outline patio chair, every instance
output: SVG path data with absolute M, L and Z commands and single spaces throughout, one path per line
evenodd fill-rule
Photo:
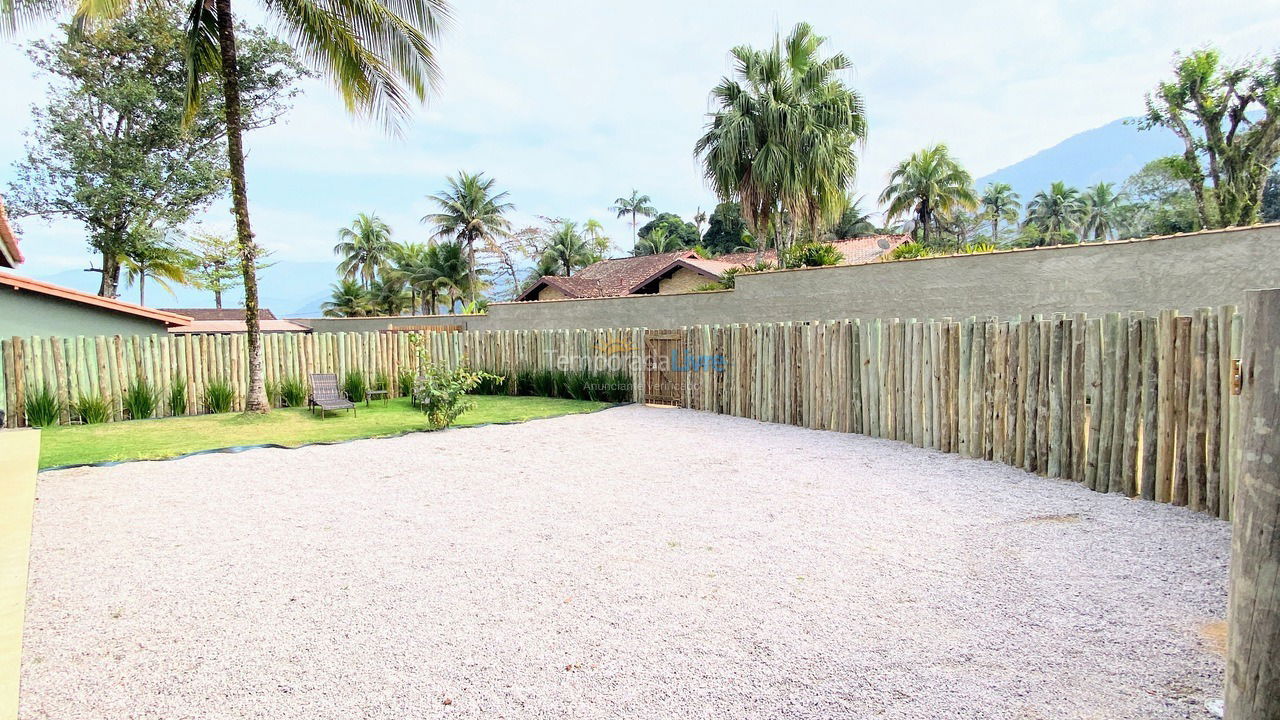
M 330 374 L 310 374 L 311 393 L 308 399 L 308 405 L 312 412 L 318 407 L 322 418 L 327 410 L 349 409 L 355 414 L 357 406 L 338 388 L 337 375 L 329 373 Z

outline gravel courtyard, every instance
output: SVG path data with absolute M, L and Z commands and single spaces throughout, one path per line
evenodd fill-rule
M 45 473 L 39 481 L 20 717 L 65 720 L 217 718 L 325 719 L 496 718 L 1207 718 L 1205 702 L 1220 695 L 1229 525 L 1187 510 L 1096 493 L 1005 467 L 885 441 L 686 411 L 629 406 L 594 414 L 295 450 L 270 450 Z

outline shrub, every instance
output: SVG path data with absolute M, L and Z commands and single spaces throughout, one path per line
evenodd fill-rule
M 895 260 L 919 258 L 929 257 L 932 253 L 919 242 L 912 241 L 900 245 L 887 255 L 885 257 L 890 260 Z
M 471 393 L 473 394 L 490 395 L 499 395 L 508 393 L 507 377 L 486 373 Z
M 408 397 L 412 395 L 414 382 L 414 375 L 412 371 L 408 369 L 401 369 L 397 375 L 397 381 L 398 391 L 400 396 Z
M 994 244 L 987 242 L 977 242 L 964 245 L 960 251 L 963 254 L 978 254 L 994 252 L 998 249 Z
M 203 393 L 203 403 L 207 412 L 212 413 L 225 413 L 230 411 L 234 402 L 235 392 L 228 381 L 221 379 L 217 379 L 209 382 Z
M 366 396 L 367 385 L 365 376 L 358 371 L 353 370 L 347 372 L 344 376 L 342 385 L 342 389 L 349 399 L 353 402 L 360 402 L 364 400 Z
M 590 399 L 590 392 L 588 389 L 591 384 L 593 373 L 586 371 L 569 372 L 565 378 L 565 383 L 564 390 L 570 398 L 577 400 L 585 400 Z
M 109 422 L 111 415 L 111 409 L 108 400 L 96 395 L 82 395 L 74 402 L 73 409 L 74 413 L 86 424 L 93 424 Z
M 291 376 L 282 380 L 280 384 L 280 395 L 282 400 L 289 407 L 304 407 L 306 403 L 308 392 L 306 385 L 301 378 Z
M 171 415 L 176 416 L 185 414 L 187 410 L 187 398 L 186 387 L 182 376 L 177 376 L 170 387 L 168 395 L 168 410 Z
M 747 269 L 742 267 L 730 267 L 720 274 L 719 284 L 726 289 L 733 289 L 736 284 L 736 279 L 738 275 L 748 273 Z
M 144 380 L 137 380 L 126 388 L 121 397 L 121 401 L 124 409 L 130 418 L 137 420 L 149 418 L 153 416 L 160 401 L 159 395 L 151 385 Z
M 442 429 L 452 424 L 459 415 L 474 407 L 474 400 L 467 398 L 467 394 L 487 378 L 497 377 L 487 373 L 463 367 L 451 369 L 441 364 L 425 363 L 419 376 L 415 381 L 413 394 L 419 406 L 427 416 L 431 429 Z
M 55 392 L 46 385 L 26 396 L 23 408 L 26 416 L 27 423 L 32 427 L 46 427 L 58 424 L 63 408 L 63 404 Z
M 694 290 L 696 292 L 704 292 L 717 291 L 727 289 L 724 285 L 719 282 L 709 282 L 697 286 Z
M 268 401 L 268 407 L 277 407 L 281 406 L 281 385 L 279 381 L 275 381 L 267 380 L 264 384 L 264 388 Z
M 832 243 L 808 242 L 785 249 L 780 254 L 780 262 L 783 268 L 816 267 L 837 265 L 843 260 L 843 256 Z

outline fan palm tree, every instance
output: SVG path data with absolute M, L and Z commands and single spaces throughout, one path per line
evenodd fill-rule
M 1020 197 L 1008 183 L 996 182 L 987 185 L 982 194 L 981 201 L 984 214 L 991 224 L 991 233 L 992 243 L 998 245 L 1000 241 L 999 229 L 1001 221 L 1012 223 L 1017 221 L 1021 210 Z
M 571 276 L 573 268 L 588 265 L 591 261 L 591 248 L 577 229 L 576 223 L 564 221 L 552 236 L 544 255 L 550 257 L 556 270 L 563 270 L 564 276 Z
M 1067 186 L 1064 181 L 1057 181 L 1052 183 L 1048 191 L 1039 191 L 1027 205 L 1027 223 L 1039 229 L 1043 235 L 1047 245 L 1058 245 L 1080 225 L 1085 216 L 1085 206 L 1077 188 Z
M 337 268 L 343 279 L 358 279 L 366 289 L 370 289 L 380 273 L 390 269 L 397 247 L 391 239 L 391 228 L 375 214 L 359 213 L 349 227 L 340 229 L 338 233 L 339 243 L 334 246 L 333 252 L 342 258 Z
M 854 146 L 866 138 L 866 120 L 862 97 L 844 84 L 838 75 L 852 66 L 847 57 L 839 53 L 823 58 L 820 52 L 826 39 L 814 33 L 810 25 L 801 23 L 784 39 L 776 37 L 771 47 L 761 50 L 742 45 L 733 49 L 734 76 L 723 78 L 710 94 L 717 107 L 703 136 L 695 143 L 694 152 L 702 161 L 705 178 L 722 201 L 737 201 L 750 231 L 759 238 L 774 230 L 774 246 L 786 247 L 778 233 L 785 228 L 792 239 L 798 227 L 805 226 L 815 238 L 820 224 L 834 224 L 845 207 L 845 195 L 858 167 Z M 789 223 L 776 222 L 784 213 L 792 219 Z
M 484 177 L 484 173 L 469 173 L 460 171 L 456 177 L 448 178 L 449 189 L 427 198 L 437 206 L 438 212 L 423 216 L 422 222 L 436 225 L 435 237 L 457 240 L 465 248 L 468 272 L 467 289 L 470 300 L 474 302 L 480 285 L 476 266 L 475 249 L 477 243 L 488 244 L 508 235 L 511 225 L 505 215 L 515 207 L 507 201 L 508 192 L 495 192 L 496 179 Z
M 324 317 L 363 317 L 368 315 L 372 309 L 371 299 L 368 291 L 364 286 L 352 279 L 343 279 L 331 286 L 332 292 L 331 299 L 320 304 Z
M 393 133 L 409 115 L 414 100 L 422 102 L 439 81 L 434 46 L 450 13 L 444 0 L 373 0 L 351 3 L 310 0 L 266 0 L 261 4 L 315 68 L 331 79 L 350 113 L 375 119 Z M 250 381 L 245 403 L 247 412 L 268 412 L 270 404 L 265 393 L 256 272 L 258 248 L 250 225 L 243 144 L 243 124 L 232 0 L 193 0 L 186 12 L 187 116 L 189 120 L 209 94 L 203 86 L 206 78 L 217 78 L 212 87 L 221 92 L 228 150 L 233 213 L 243 281 Z M 116 0 L 109 2 L 70 0 L 0 0 L 0 32 L 12 32 L 16 26 L 72 8 L 72 28 L 83 28 L 95 22 L 109 22 L 143 4 L 143 0 Z
M 651 198 L 647 195 L 640 195 L 637 190 L 633 189 L 629 197 L 619 197 L 615 199 L 614 204 L 608 209 L 616 213 L 616 217 L 620 219 L 630 214 L 633 228 L 633 248 L 637 239 L 636 235 L 638 216 L 653 217 L 657 213 L 656 208 L 651 205 Z
M 1086 189 L 1082 197 L 1084 207 L 1082 221 L 1082 240 L 1091 237 L 1096 241 L 1109 240 L 1115 229 L 1125 194 L 1115 192 L 1113 183 L 1101 182 Z
M 886 217 L 892 219 L 911 214 L 923 232 L 922 245 L 929 246 L 931 230 L 938 228 L 938 219 L 948 219 L 958 210 L 976 210 L 979 202 L 972 188 L 972 177 L 951 155 L 945 144 L 938 144 L 918 151 L 899 163 L 890 174 L 889 182 L 878 200 L 887 207 Z
M 119 262 L 124 272 L 125 285 L 130 286 L 137 281 L 139 292 L 139 305 L 145 305 L 145 289 L 147 278 L 151 279 L 172 295 L 174 294 L 169 283 L 190 284 L 192 278 L 191 273 L 194 266 L 194 258 L 190 253 L 170 245 L 159 243 L 147 243 L 133 249 L 120 256 Z

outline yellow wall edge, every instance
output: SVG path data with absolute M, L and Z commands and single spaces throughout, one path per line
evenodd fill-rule
M 33 509 L 40 441 L 40 430 L 0 430 L 0 720 L 17 720 L 21 651 Z

